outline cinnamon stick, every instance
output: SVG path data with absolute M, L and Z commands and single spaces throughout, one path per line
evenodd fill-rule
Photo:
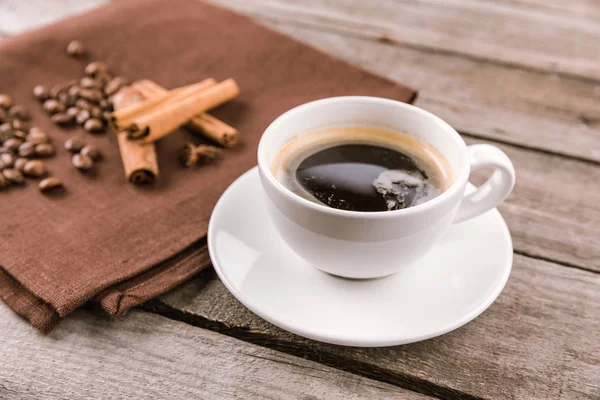
M 153 142 L 165 136 L 197 115 L 232 99 L 239 93 L 239 88 L 234 79 L 228 79 L 215 85 L 202 90 L 182 91 L 157 104 L 149 110 L 135 116 L 133 123 L 126 128 L 129 140 L 138 140 L 144 143 Z
M 127 136 L 127 132 L 121 132 L 117 134 L 117 139 L 126 177 L 129 182 L 138 185 L 154 183 L 159 173 L 156 151 L 154 143 L 144 143 L 128 140 Z M 115 110 L 119 110 L 143 102 L 145 98 L 141 92 L 134 85 L 123 88 L 113 96 L 112 100 Z
M 193 132 L 197 132 L 211 140 L 215 141 L 224 147 L 230 148 L 237 144 L 239 139 L 239 133 L 235 128 L 216 118 L 206 113 L 202 113 L 197 115 L 186 124 Z M 145 97 L 150 98 L 155 98 L 169 93 L 169 91 L 151 80 L 143 80 L 139 82 L 139 88 Z
M 132 124 L 136 117 L 146 112 L 154 107 L 167 101 L 167 99 L 175 97 L 175 96 L 193 92 L 198 90 L 202 90 L 216 84 L 216 81 L 211 77 L 200 82 L 175 89 L 171 91 L 166 91 L 157 96 L 147 96 L 142 93 L 145 98 L 145 100 L 126 107 L 120 110 L 116 110 L 112 113 L 109 122 L 108 120 L 109 126 L 116 134 Z M 141 90 L 141 84 L 136 84 L 136 89 Z

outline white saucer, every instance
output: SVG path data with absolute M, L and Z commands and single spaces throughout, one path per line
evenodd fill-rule
M 208 233 L 208 242 L 211 258 L 218 275 L 230 292 L 250 310 L 271 323 L 296 334 L 312 339 L 335 344 L 365 347 L 399 345 L 427 339 L 449 332 L 471 321 L 491 305 L 505 286 L 512 267 L 512 244 L 509 231 L 500 213 L 495 209 L 469 221 L 455 225 L 436 247 L 421 260 L 398 273 L 384 278 L 365 280 L 353 280 L 336 277 L 317 270 L 290 250 L 278 235 L 268 216 L 257 168 L 253 168 L 235 181 L 222 196 L 212 213 Z

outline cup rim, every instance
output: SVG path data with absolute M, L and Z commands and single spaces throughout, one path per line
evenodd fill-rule
M 468 180 L 470 169 L 467 161 L 451 186 L 440 195 L 424 203 L 404 209 L 388 211 L 354 211 L 337 209 L 313 202 L 294 193 L 277 180 L 273 174 L 264 156 L 265 149 L 269 135 L 285 120 L 298 113 L 332 103 L 343 102 L 347 103 L 358 102 L 370 102 L 402 108 L 433 120 L 440 128 L 451 136 L 463 152 L 463 157 L 468 158 L 467 148 L 466 144 L 455 129 L 442 119 L 431 113 L 416 106 L 390 99 L 368 96 L 338 96 L 311 101 L 295 107 L 285 112 L 271 122 L 264 132 L 259 142 L 257 156 L 259 168 L 263 174 L 279 192 L 294 202 L 302 206 L 307 207 L 315 211 L 338 216 L 367 219 L 379 219 L 402 215 L 406 216 L 424 212 L 437 206 L 455 195 L 458 190 L 465 185 Z

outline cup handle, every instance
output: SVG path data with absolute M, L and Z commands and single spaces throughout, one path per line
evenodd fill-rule
M 495 207 L 503 201 L 511 192 L 515 183 L 515 172 L 513 164 L 505 153 L 497 147 L 486 144 L 469 145 L 467 149 L 471 167 L 471 171 L 483 168 L 494 168 L 494 172 L 490 178 L 473 192 L 464 196 L 460 204 L 455 218 L 454 223 L 465 221 L 481 214 Z

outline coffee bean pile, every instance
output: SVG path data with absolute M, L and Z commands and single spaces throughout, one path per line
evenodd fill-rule
M 25 184 L 25 178 L 41 178 L 47 175 L 46 164 L 40 159 L 53 156 L 56 152 L 48 135 L 36 126 L 29 127 L 31 116 L 26 108 L 14 103 L 13 99 L 7 94 L 0 94 L 0 190 L 8 189 L 12 186 Z M 62 182 L 56 176 L 42 180 L 39 184 L 39 189 L 45 193 L 63 187 Z
M 92 133 L 104 133 L 112 110 L 112 106 L 109 98 L 128 83 L 125 78 L 112 75 L 104 63 L 96 61 L 89 64 L 85 68 L 85 77 L 60 84 L 56 84 L 51 87 L 40 85 L 34 86 L 33 95 L 43 104 L 43 108 L 51 117 L 52 122 L 60 126 L 65 127 L 76 124 L 82 126 L 85 131 Z

